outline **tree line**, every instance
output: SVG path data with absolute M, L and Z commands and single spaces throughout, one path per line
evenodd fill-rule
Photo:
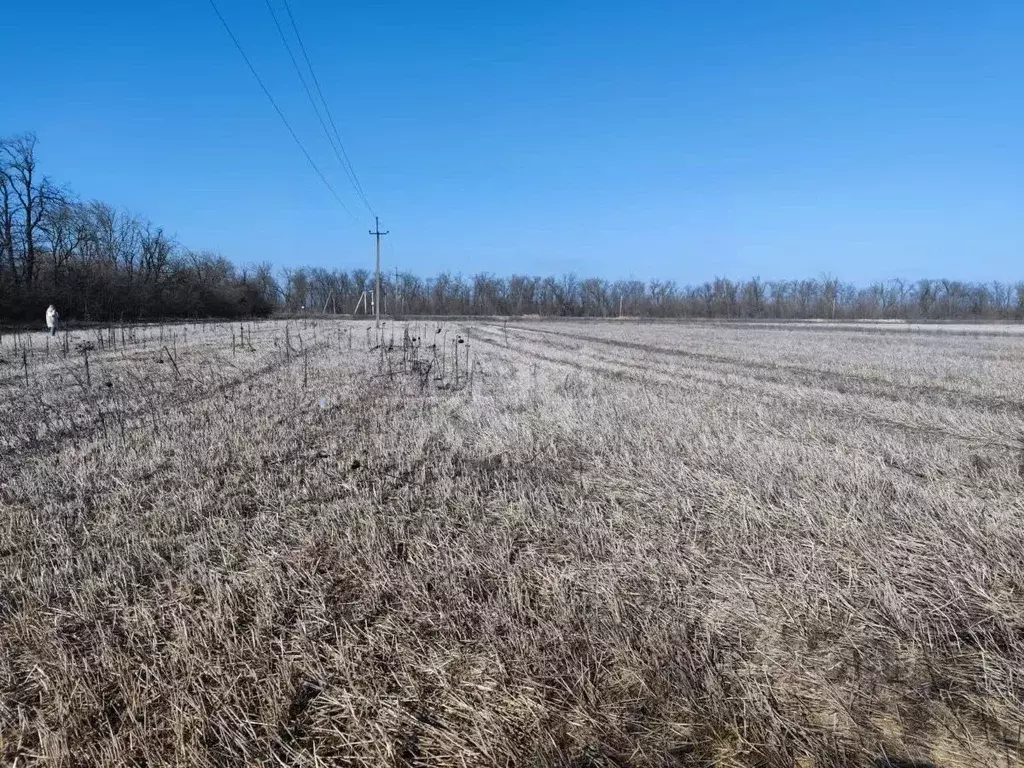
M 0 140 L 0 322 L 30 322 L 40 319 L 47 305 L 54 302 L 66 319 L 99 321 L 174 318 L 267 316 L 275 312 L 337 313 L 372 312 L 373 274 L 368 270 L 287 269 L 276 273 L 268 263 L 241 268 L 219 254 L 187 248 L 150 221 L 97 200 L 83 200 L 39 172 L 34 136 L 24 135 Z M 795 318 L 965 320 L 1024 320 L 1024 282 L 967 282 L 945 279 L 891 280 L 858 287 L 829 276 L 805 280 L 716 279 L 697 285 L 679 285 L 672 281 L 607 280 L 569 275 L 554 277 L 441 274 L 428 279 L 409 272 L 387 272 L 381 280 L 382 312 L 391 315 L 519 315 L 611 317 Z
M 63 317 L 88 320 L 194 317 L 234 317 L 270 314 L 276 307 L 280 293 L 268 264 L 242 269 L 217 254 L 185 248 L 158 226 L 141 217 L 99 201 L 81 199 L 40 172 L 34 135 L 0 138 L 0 321 L 26 321 L 39 319 L 50 302 L 58 306 Z
M 679 285 L 672 281 L 582 279 L 572 274 L 559 278 L 516 275 L 505 278 L 486 273 L 466 277 L 445 273 L 427 280 L 411 273 L 395 272 L 382 276 L 382 311 L 390 315 L 524 315 L 602 317 L 622 316 L 668 318 L 676 317 L 774 319 L 872 319 L 895 318 L 914 320 L 1024 320 L 1024 283 L 975 283 L 943 279 L 891 280 L 860 287 L 829 277 L 799 280 L 734 280 L 719 278 L 697 285 Z M 352 313 L 364 291 L 373 292 L 373 275 L 366 270 L 343 271 L 315 268 L 283 271 L 281 307 L 292 312 L 308 311 Z

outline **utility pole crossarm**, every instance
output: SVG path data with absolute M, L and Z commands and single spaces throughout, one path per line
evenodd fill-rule
M 380 267 L 381 245 L 381 237 L 390 233 L 388 231 L 380 232 L 379 217 L 375 216 L 375 230 L 368 233 L 376 237 L 376 265 L 375 282 L 374 301 L 375 321 L 376 327 L 380 327 Z

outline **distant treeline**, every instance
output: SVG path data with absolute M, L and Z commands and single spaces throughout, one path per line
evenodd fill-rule
M 560 278 L 519 276 L 504 278 L 482 273 L 469 278 L 448 274 L 425 280 L 411 273 L 382 275 L 382 311 L 395 315 L 523 315 L 613 317 L 618 315 L 667 318 L 686 317 L 715 318 L 866 318 L 1024 320 L 1024 283 L 970 283 L 950 280 L 888 281 L 861 288 L 832 278 L 797 280 L 732 280 L 720 278 L 695 286 L 681 286 L 671 281 L 657 281 L 582 279 L 572 274 Z M 330 271 L 323 269 L 286 270 L 281 278 L 283 309 L 352 313 L 363 290 L 373 291 L 373 275 L 366 270 Z
M 266 316 L 276 311 L 351 314 L 366 292 L 373 292 L 373 274 L 365 269 L 331 271 L 320 268 L 283 270 L 276 277 L 269 263 L 241 269 L 220 255 L 188 249 L 146 220 L 97 201 L 82 201 L 38 171 L 34 136 L 0 139 L 0 322 L 39 321 L 49 303 L 55 303 L 65 319 L 101 321 L 173 318 Z M 681 286 L 671 281 L 581 279 L 577 276 L 547 277 L 442 274 L 433 278 L 392 271 L 382 276 L 382 310 L 389 315 L 502 315 L 766 318 L 895 318 L 943 320 L 1024 320 L 1024 283 L 971 283 L 951 280 L 885 281 L 861 288 L 830 277 L 802 280 L 718 279 L 695 286 Z M 372 311 L 372 304 L 363 300 L 361 311 Z

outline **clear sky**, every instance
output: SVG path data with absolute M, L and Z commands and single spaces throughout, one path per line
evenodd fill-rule
M 386 265 L 429 275 L 439 271 L 590 275 L 700 281 L 716 276 L 806 277 L 828 272 L 854 283 L 896 277 L 946 276 L 968 279 L 1024 278 L 1024 3 L 1019 0 L 782 0 L 468 2 L 291 0 L 292 9 L 355 170 L 387 229 Z M 207 0 L 52 2 L 3 4 L 0 20 L 6 66 L 0 102 L 0 135 L 34 130 L 44 170 L 82 195 L 132 209 L 173 231 L 186 246 L 216 250 L 236 261 L 352 267 L 372 265 L 371 219 L 348 183 L 303 93 L 263 0 L 218 0 L 219 7 L 285 113 L 358 222 L 342 210 L 310 168 L 242 61 Z

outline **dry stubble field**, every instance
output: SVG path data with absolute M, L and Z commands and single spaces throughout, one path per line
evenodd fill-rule
M 151 327 L 71 334 L 49 343 L 42 334 L 0 338 L 0 763 L 7 765 L 233 765 L 642 766 L 1021 765 L 1024 716 L 1024 336 L 824 326 L 524 322 L 385 326 L 382 348 L 363 322 L 293 322 Z

